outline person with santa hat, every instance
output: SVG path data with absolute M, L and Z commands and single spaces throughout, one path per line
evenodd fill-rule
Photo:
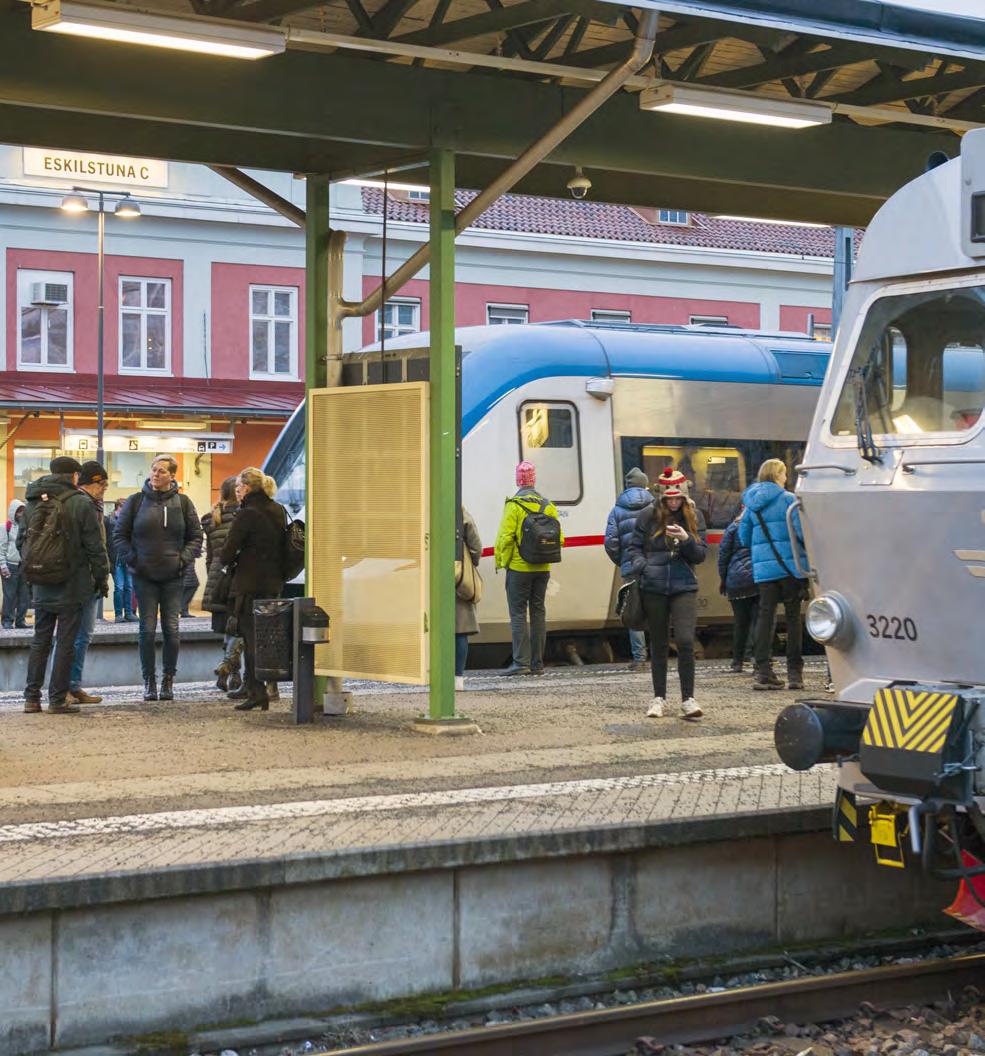
M 522 461 L 516 466 L 515 477 L 518 491 L 506 501 L 495 545 L 495 568 L 506 568 L 506 592 L 511 624 L 512 662 L 506 675 L 542 675 L 544 671 L 544 651 L 546 640 L 546 596 L 550 575 L 550 563 L 560 560 L 563 538 L 556 506 L 536 490 L 536 470 L 529 461 Z

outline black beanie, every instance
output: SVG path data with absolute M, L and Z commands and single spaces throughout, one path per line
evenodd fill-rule
M 58 456 L 51 460 L 49 468 L 51 473 L 68 475 L 75 473 L 81 473 L 82 467 L 80 463 L 75 459 L 69 456 Z
M 79 483 L 81 485 L 89 485 L 102 482 L 108 480 L 108 474 L 105 468 L 98 461 L 92 460 L 84 463 L 81 468 Z

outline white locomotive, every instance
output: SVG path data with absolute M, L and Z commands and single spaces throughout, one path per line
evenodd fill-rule
M 849 840 L 867 828 L 879 862 L 897 867 L 914 857 L 936 876 L 962 879 L 959 901 L 949 911 L 977 927 L 985 925 L 985 739 L 985 641 L 978 626 L 985 613 L 985 129 L 965 136 L 961 157 L 933 169 L 899 190 L 878 212 L 865 236 L 796 486 L 815 594 L 807 613 L 808 631 L 826 647 L 836 691 L 834 700 L 800 702 L 783 711 L 776 725 L 776 749 L 787 764 L 802 771 L 821 761 L 838 760 L 835 838 Z

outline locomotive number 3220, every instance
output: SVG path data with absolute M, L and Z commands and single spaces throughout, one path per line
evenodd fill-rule
M 867 614 L 866 619 L 868 623 L 870 636 L 876 638 L 915 642 L 918 638 L 917 626 L 912 618 L 872 614 Z

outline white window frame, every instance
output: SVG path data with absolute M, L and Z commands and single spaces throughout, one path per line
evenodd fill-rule
M 689 325 L 696 326 L 729 326 L 728 315 L 708 315 L 698 314 L 696 315 L 689 315 Z
M 298 318 L 299 287 L 259 283 L 252 283 L 248 289 L 248 334 L 249 376 L 251 380 L 270 380 L 299 381 L 298 368 L 299 355 Z M 275 358 L 271 324 L 277 321 L 281 322 L 288 321 L 291 325 L 290 350 L 290 363 L 288 372 L 266 371 L 255 371 L 253 364 L 253 325 L 255 321 L 266 321 L 268 325 L 267 367 Z M 253 292 L 265 292 L 272 296 L 276 293 L 289 293 L 291 301 L 291 311 L 289 316 L 281 316 L 262 314 L 257 316 L 253 311 Z
M 688 210 L 679 209 L 659 208 L 657 214 L 659 224 L 674 226 L 690 226 L 690 214 Z
M 388 305 L 411 305 L 414 309 L 414 319 L 411 327 L 403 328 L 398 324 L 387 328 L 397 331 L 387 336 L 385 340 L 393 340 L 407 334 L 421 332 L 421 302 L 420 298 L 400 297 L 390 297 L 385 303 L 374 315 L 375 327 L 375 339 L 378 343 L 382 338 L 384 311 Z
M 626 310 L 595 309 L 591 309 L 591 321 L 596 322 L 619 322 L 632 323 L 631 311 Z
M 120 275 L 117 286 L 118 308 L 118 367 L 120 375 L 137 376 L 172 376 L 172 282 L 171 277 Z M 165 319 L 165 364 L 164 368 L 131 367 L 123 366 L 123 317 L 125 313 L 133 314 L 136 310 L 141 316 L 141 359 L 143 364 L 146 359 L 146 320 L 149 315 L 163 315 Z M 123 282 L 140 282 L 145 288 L 147 283 L 163 283 L 165 287 L 165 309 L 141 307 L 137 309 L 123 304 Z M 146 302 L 146 291 L 142 296 L 142 300 Z
M 16 336 L 17 370 L 22 371 L 47 372 L 70 372 L 74 370 L 74 274 L 70 272 L 44 271 L 29 269 L 18 269 L 16 275 Z M 42 325 L 42 363 L 22 363 L 22 338 L 21 317 L 22 309 L 31 307 L 30 300 L 30 287 L 37 282 L 54 282 L 63 283 L 68 286 L 68 300 L 65 307 L 67 316 L 66 325 L 66 364 L 47 364 L 47 325 Z M 48 309 L 42 308 L 43 318 L 46 324 Z
M 486 325 L 523 325 L 529 323 L 529 304 L 486 303 Z M 525 317 L 521 320 L 513 321 L 509 320 L 498 323 L 493 323 L 492 314 L 497 310 L 502 310 L 523 312 Z

